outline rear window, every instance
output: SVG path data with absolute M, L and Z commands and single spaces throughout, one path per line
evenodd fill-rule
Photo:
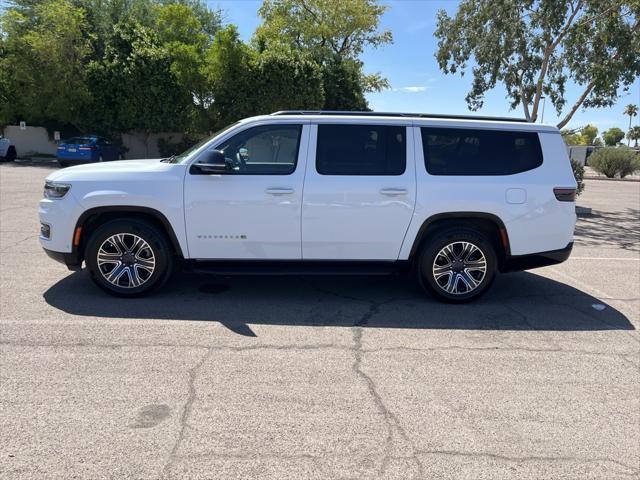
M 423 127 L 421 131 L 425 163 L 428 173 L 432 175 L 509 175 L 523 172 L 534 169 L 542 165 L 543 159 L 538 133 L 532 132 L 502 131 L 472 129 L 459 129 Z
M 87 145 L 92 144 L 94 143 L 94 139 L 90 137 L 74 137 L 64 141 L 63 143 L 68 144 L 72 144 Z
M 318 173 L 325 175 L 403 175 L 406 165 L 406 143 L 405 126 L 364 125 L 331 124 L 319 124 L 318 129 L 318 138 L 316 160 L 316 166 Z

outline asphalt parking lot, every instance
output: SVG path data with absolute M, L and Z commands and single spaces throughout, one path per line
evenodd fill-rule
M 443 305 L 425 296 L 412 282 L 394 277 L 220 278 L 181 273 L 155 297 L 134 300 L 111 298 L 94 287 L 85 272 L 72 273 L 47 258 L 37 242 L 37 203 L 51 165 L 1 164 L 0 173 L 0 479 L 69 478 L 336 479 L 340 478 L 431 479 L 639 479 L 640 473 L 640 182 L 589 181 L 578 204 L 593 207 L 593 215 L 579 219 L 573 256 L 563 265 L 500 276 L 491 291 L 478 302 L 462 306 Z

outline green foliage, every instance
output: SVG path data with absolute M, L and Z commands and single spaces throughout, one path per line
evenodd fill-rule
M 603 140 L 607 146 L 615 146 L 623 139 L 625 135 L 623 131 L 619 128 L 613 127 L 603 133 Z
M 166 49 L 162 48 L 155 32 L 149 28 L 134 22 L 122 22 L 114 26 L 114 32 L 106 46 L 104 58 L 89 65 L 89 84 L 94 96 L 87 112 L 87 123 L 97 129 L 113 132 L 139 130 L 147 133 L 179 129 L 184 124 L 186 111 L 192 101 L 187 92 L 179 88 L 178 80 L 171 71 L 171 58 Z
M 634 140 L 635 142 L 634 146 L 637 147 L 638 145 L 638 140 L 640 140 L 640 126 L 635 126 L 631 128 L 627 134 L 627 138 L 630 140 Z
M 258 52 L 241 41 L 235 26 L 229 26 L 218 33 L 211 48 L 207 53 L 206 72 L 213 100 L 210 110 L 214 113 L 213 129 L 217 129 L 244 117 L 286 109 L 317 109 L 323 106 L 323 90 L 320 66 L 300 53 L 291 51 L 285 47 L 279 47 Z
M 163 138 L 158 139 L 157 144 L 160 155 L 163 158 L 171 157 L 173 155 L 177 155 L 187 150 L 197 143 L 200 139 L 196 137 L 190 135 L 186 135 L 179 141 L 173 143 L 171 138 L 167 139 Z
M 563 128 L 580 107 L 603 107 L 613 105 L 618 98 L 619 88 L 626 92 L 640 73 L 640 4 L 635 0 L 571 0 L 566 2 L 543 0 L 462 0 L 455 15 L 451 16 L 444 10 L 439 11 L 435 34 L 438 39 L 437 60 L 442 71 L 446 73 L 463 73 L 472 65 L 473 85 L 466 98 L 469 108 L 475 111 L 483 106 L 485 94 L 499 83 L 505 85 L 512 109 L 521 105 L 527 120 L 536 121 L 541 98 L 545 96 L 550 100 L 559 115 L 565 111 L 566 100 L 565 93 L 567 81 L 576 82 L 584 91 L 567 110 L 558 127 Z
M 52 120 L 73 124 L 81 122 L 82 107 L 89 96 L 85 83 L 85 66 L 91 52 L 86 34 L 88 26 L 84 12 L 66 0 L 46 0 L 34 4 L 28 9 L 7 9 L 0 18 L 0 31 L 5 32 L 2 36 L 2 56 L 0 60 L 0 83 L 3 87 L 2 98 L 7 99 L 0 104 L 0 123 L 13 123 L 27 119 L 32 123 L 43 123 Z M 26 12 L 31 12 L 32 16 L 27 16 Z
M 627 147 L 620 147 L 616 148 L 610 147 L 606 147 L 597 150 L 589 158 L 589 165 L 597 171 L 609 178 L 613 178 L 617 176 L 621 178 L 640 170 L 640 156 L 633 150 Z
M 624 112 L 622 113 L 626 116 L 629 116 L 631 122 L 631 118 L 637 115 L 638 111 L 638 106 L 637 106 L 633 104 L 628 104 L 625 108 Z
M 310 53 L 316 58 L 323 59 L 337 55 L 342 58 L 356 59 L 363 51 L 365 47 L 376 47 L 392 42 L 392 33 L 387 30 L 380 32 L 378 28 L 380 18 L 387 8 L 379 4 L 378 0 L 265 0 L 259 11 L 263 23 L 256 32 L 257 42 L 267 47 L 284 44 Z
M 253 57 L 252 66 L 252 75 L 257 81 L 258 90 L 252 93 L 256 104 L 262 113 L 268 113 L 280 110 L 295 109 L 322 109 L 324 101 L 324 93 L 320 66 L 298 52 L 283 50 L 269 49 Z
M 571 160 L 571 165 L 572 169 L 577 185 L 576 195 L 580 195 L 584 189 L 584 176 L 585 170 L 584 166 L 574 160 Z
M 580 129 L 571 130 L 563 129 L 561 133 L 567 145 L 596 145 L 599 139 L 597 139 L 598 131 L 597 127 L 590 124 Z
M 361 67 L 355 60 L 343 60 L 334 55 L 324 66 L 322 72 L 326 99 L 323 108 L 327 110 L 343 110 L 362 111 L 369 110 L 362 86 L 362 74 Z
M 261 10 L 265 23 L 258 30 L 251 45 L 241 41 L 234 25 L 222 29 L 220 12 L 208 8 L 205 0 L 14 0 L 0 14 L 0 125 L 24 120 L 56 129 L 112 134 L 135 130 L 144 132 L 181 131 L 197 134 L 216 130 L 243 117 L 285 109 L 366 109 L 365 92 L 389 87 L 387 81 L 378 74 L 364 74 L 359 56 L 365 47 L 376 47 L 392 41 L 390 32 L 378 30 L 379 16 L 387 9 L 374 0 L 267 0 Z
M 629 116 L 629 131 L 631 130 L 632 118 L 637 115 L 638 111 L 638 107 L 636 105 L 632 104 L 628 104 L 625 108 L 624 112 L 624 115 Z M 628 140 L 628 146 L 630 143 L 631 139 L 632 138 L 627 135 Z
M 368 110 L 365 93 L 382 90 L 389 87 L 388 81 L 379 74 L 365 74 L 359 56 L 366 47 L 378 48 L 392 42 L 392 32 L 379 30 L 380 17 L 387 9 L 376 0 L 265 0 L 259 12 L 264 22 L 256 32 L 253 42 L 258 51 L 283 48 L 307 54 L 322 67 L 325 103 L 319 107 L 329 110 Z
M 581 135 L 586 139 L 586 145 L 590 145 L 594 144 L 595 138 L 597 137 L 598 133 L 598 128 L 593 125 L 590 124 L 584 127 L 583 127 L 581 131 Z

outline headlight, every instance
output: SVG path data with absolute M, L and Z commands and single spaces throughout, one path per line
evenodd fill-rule
M 71 187 L 71 185 L 67 184 L 46 181 L 44 188 L 44 197 L 48 199 L 59 199 L 64 197 Z

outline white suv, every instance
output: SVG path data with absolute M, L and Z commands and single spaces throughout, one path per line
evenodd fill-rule
M 563 140 L 556 128 L 509 119 L 405 114 L 287 111 L 242 120 L 176 157 L 78 166 L 58 171 L 48 176 L 39 210 L 41 225 L 40 242 L 49 255 L 76 271 L 84 261 L 96 285 L 111 293 L 126 296 L 140 295 L 164 285 L 178 261 L 196 269 L 227 274 L 235 272 L 310 273 L 349 273 L 414 272 L 422 286 L 444 301 L 465 302 L 487 291 L 496 273 L 564 262 L 571 252 L 574 227 L 576 184 Z

